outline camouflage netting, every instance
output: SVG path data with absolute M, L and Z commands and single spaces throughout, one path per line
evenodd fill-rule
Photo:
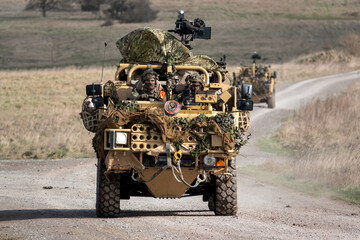
M 252 82 L 253 88 L 253 94 L 256 95 L 264 95 L 268 93 L 269 91 L 269 87 L 267 86 L 268 84 L 264 81 L 263 81 L 256 79 L 256 80 Z
M 197 56 L 193 56 L 185 61 L 179 64 L 186 65 L 191 65 L 200 66 L 208 70 L 212 70 L 211 71 L 215 70 L 219 70 L 218 64 L 211 58 L 205 55 L 201 55 Z
M 240 81 L 242 81 L 246 83 L 251 83 L 253 88 L 253 93 L 255 96 L 258 95 L 264 95 L 268 93 L 269 91 L 269 85 L 270 79 L 269 77 L 265 77 L 265 74 L 268 73 L 270 74 L 269 68 L 265 66 L 265 67 L 260 66 L 256 68 L 255 77 L 253 77 L 253 72 L 252 68 L 248 67 L 246 67 L 242 68 L 239 74 Z
M 226 150 L 238 149 L 247 142 L 243 138 L 243 133 L 244 129 L 233 129 L 233 119 L 230 114 L 219 114 L 214 117 L 207 117 L 202 114 L 192 119 L 171 117 L 163 114 L 163 109 L 152 107 L 147 108 L 143 111 L 139 111 L 134 103 L 125 101 L 115 106 L 109 106 L 108 111 L 103 115 L 95 136 L 96 146 L 96 150 L 99 155 L 104 158 L 105 154 L 103 149 L 104 129 L 108 128 L 117 129 L 130 123 L 137 122 L 147 123 L 151 124 L 158 129 L 164 142 L 168 140 L 179 146 L 191 135 L 195 137 L 199 144 L 191 153 L 192 155 L 197 156 L 199 155 L 201 151 L 210 149 L 210 136 L 209 132 L 213 132 L 224 139 L 224 144 L 223 149 Z M 202 135 L 197 134 L 193 129 L 204 128 L 204 134 Z
M 169 33 L 158 29 L 146 28 L 140 28 L 128 34 L 116 42 L 117 47 L 120 51 L 123 57 L 123 62 L 132 63 L 141 63 L 145 64 L 152 63 L 158 63 L 162 64 L 166 62 L 169 65 L 192 65 L 201 66 L 209 70 L 218 70 L 218 65 L 214 60 L 207 56 L 202 55 L 200 56 L 193 56 L 189 49 L 182 44 L 178 39 Z
M 83 122 L 83 124 L 86 129 L 91 132 L 96 132 L 99 122 L 99 111 L 97 110 L 92 102 L 92 98 L 90 97 L 86 97 L 83 102 L 82 107 L 82 111 L 80 114 L 80 116 Z
M 116 44 L 121 53 L 124 58 L 124 62 L 135 63 L 142 63 L 157 62 L 162 63 L 166 60 L 171 61 L 174 63 L 180 62 L 191 57 L 191 52 L 179 41 L 172 35 L 168 33 L 161 30 L 148 28 L 140 28 L 128 34 L 116 42 Z

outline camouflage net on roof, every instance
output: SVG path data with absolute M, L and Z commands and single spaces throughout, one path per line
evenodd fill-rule
M 116 42 L 116 45 L 123 57 L 123 62 L 132 63 L 140 63 L 144 64 L 153 63 L 158 63 L 162 64 L 166 62 L 169 65 L 192 65 L 201 66 L 209 70 L 218 70 L 218 65 L 214 60 L 207 56 L 202 55 L 198 56 L 194 56 L 178 39 L 169 33 L 158 29 L 146 28 L 140 28 L 128 34 Z
M 211 71 L 215 70 L 219 70 L 218 64 L 211 58 L 205 55 L 200 55 L 196 56 L 193 56 L 185 61 L 184 61 L 179 64 L 186 65 L 191 65 L 200 66 L 208 70 L 212 70 Z
M 144 28 L 140 28 L 131 32 L 116 42 L 116 45 L 120 51 L 123 57 L 125 62 L 134 63 L 142 63 L 157 62 L 162 63 L 166 60 L 171 61 L 174 63 L 180 62 L 191 57 L 191 52 L 179 41 L 172 35 L 166 32 L 162 31 L 158 29 Z

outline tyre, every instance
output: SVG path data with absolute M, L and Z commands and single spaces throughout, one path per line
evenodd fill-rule
M 97 176 L 96 199 L 96 215 L 103 218 L 112 217 L 118 217 L 120 213 L 120 183 L 117 179 L 111 182 L 108 182 L 104 174 L 105 170 L 105 166 L 104 161 L 100 158 L 98 158 L 97 171 Z
M 214 208 L 215 215 L 224 216 L 232 216 L 236 215 L 238 209 L 237 202 L 237 181 L 236 170 L 235 166 L 229 166 L 229 171 L 232 175 L 232 179 L 229 175 L 223 175 L 216 178 L 215 204 L 215 210 Z
M 267 100 L 268 108 L 274 108 L 276 107 L 275 94 L 275 87 L 273 90 L 272 96 Z

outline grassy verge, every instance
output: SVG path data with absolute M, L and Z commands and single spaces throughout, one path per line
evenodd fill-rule
M 359 138 L 360 140 L 360 111 L 360 84 L 358 84 L 338 96 L 327 99 L 322 101 L 318 100 L 309 105 L 304 109 L 296 112 L 274 133 L 269 137 L 261 139 L 258 145 L 262 150 L 277 153 L 291 153 L 292 159 L 284 162 L 270 162 L 258 167 L 257 171 L 266 176 L 283 181 L 290 180 L 289 184 L 308 191 L 309 189 L 315 192 L 329 192 L 337 198 L 345 199 L 355 203 L 360 203 L 360 157 Z M 246 171 L 253 172 L 257 172 L 252 169 Z
M 275 133 L 274 133 L 260 139 L 259 140 L 256 144 L 258 148 L 265 152 L 267 152 L 272 153 L 277 155 L 286 157 L 291 155 L 291 151 L 289 151 L 289 149 L 284 148 L 281 142 L 277 138 Z
M 84 69 L 74 68 L 68 68 L 66 69 L 31 70 L 19 71 L 0 71 L 0 80 L 1 84 L 0 97 L 0 109 L 1 113 L 0 118 L 0 159 L 41 158 L 86 157 L 95 156 L 91 146 L 92 135 L 84 129 L 79 114 L 81 112 L 82 102 L 85 96 L 85 85 L 94 82 L 99 82 L 101 69 L 95 68 L 88 68 Z M 114 69 L 105 69 L 104 74 L 104 79 L 112 79 Z
M 319 183 L 310 179 L 304 179 L 298 178 L 293 175 L 289 173 L 279 173 L 280 169 L 279 170 L 280 165 L 277 165 L 275 170 L 273 166 L 269 166 L 273 163 L 268 163 L 261 166 L 250 166 L 239 169 L 241 173 L 250 175 L 271 182 L 280 184 L 287 187 L 311 194 L 319 196 L 319 195 L 329 197 L 334 199 L 346 201 L 355 204 L 360 204 L 360 187 L 356 187 L 343 190 L 329 186 L 326 186 Z M 288 165 L 284 165 L 283 167 L 288 167 Z M 271 167 L 272 171 L 269 170 Z

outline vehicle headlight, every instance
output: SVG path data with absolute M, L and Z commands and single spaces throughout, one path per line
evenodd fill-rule
M 116 132 L 116 144 L 121 144 L 126 145 L 127 143 L 127 133 L 123 132 Z
M 215 166 L 216 162 L 216 158 L 215 157 L 210 155 L 206 155 L 205 157 L 204 155 L 203 161 L 206 166 Z

